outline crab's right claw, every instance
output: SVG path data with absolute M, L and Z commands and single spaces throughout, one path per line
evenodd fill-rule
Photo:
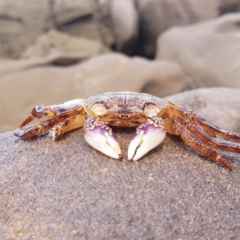
M 118 142 L 116 138 L 112 132 L 112 129 L 106 125 L 102 123 L 99 123 L 96 119 L 91 117 L 86 120 L 84 126 L 85 132 L 84 136 L 89 145 L 108 156 L 117 159 L 121 159 L 122 157 L 121 150 Z
M 129 146 L 128 151 L 128 159 L 134 161 L 138 160 L 147 153 L 151 150 L 159 145 L 163 140 L 166 134 L 166 132 L 163 126 L 163 122 L 161 118 L 155 117 L 153 117 L 146 123 L 138 127 L 136 133 L 132 139 Z

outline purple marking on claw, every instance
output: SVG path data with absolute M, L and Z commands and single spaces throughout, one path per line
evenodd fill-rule
M 128 159 L 130 160 L 134 160 L 134 161 L 138 160 L 148 152 L 160 144 L 163 140 L 166 134 L 164 127 L 160 125 L 158 126 L 153 123 L 149 122 L 138 127 L 136 132 L 131 141 L 128 150 Z
M 122 157 L 120 147 L 116 137 L 112 134 L 112 132 L 111 128 L 103 124 L 95 124 L 97 125 L 85 129 L 85 133 L 84 136 L 86 140 L 92 147 L 109 156 L 113 158 L 118 159 Z

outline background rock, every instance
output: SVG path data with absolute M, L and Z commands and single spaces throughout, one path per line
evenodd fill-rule
M 73 57 L 80 57 L 84 56 L 89 58 L 90 57 L 109 51 L 100 41 L 97 41 L 80 37 L 73 37 L 55 30 L 52 30 L 47 33 L 39 37 L 34 45 L 29 47 L 23 55 L 23 58 L 33 58 L 48 57 L 55 54 L 62 54 L 66 56 Z
M 78 130 L 68 134 L 57 142 L 52 141 L 50 137 L 46 135 L 31 141 L 23 141 L 13 136 L 13 132 L 0 133 L 0 174 L 1 236 L 5 239 L 16 238 L 35 239 L 104 239 L 108 238 L 121 239 L 236 239 L 240 236 L 239 224 L 240 220 L 239 189 L 240 181 L 239 176 L 240 172 L 239 155 L 231 154 L 226 154 L 235 166 L 234 170 L 231 172 L 201 157 L 187 147 L 178 137 L 168 136 L 162 144 L 145 156 L 142 160 L 135 163 L 127 161 L 125 157 L 128 145 L 134 131 L 129 129 L 114 129 L 123 148 L 124 158 L 123 162 L 110 159 L 89 147 L 83 139 L 83 131 Z M 225 119 L 221 126 L 230 130 L 235 130 L 236 125 L 229 123 L 229 115 L 235 113 L 232 120 L 239 124 L 240 116 L 236 114 L 240 107 L 239 97 L 240 91 L 236 90 L 216 88 L 217 89 L 204 89 L 169 97 L 173 101 L 181 105 L 195 109 L 200 113 L 204 113 L 203 117 L 209 118 L 214 117 L 213 122 L 218 123 L 219 117 Z
M 181 0 L 177 1 L 167 0 L 126 0 L 122 1 L 108 0 L 48 0 L 37 1 L 23 0 L 19 1 L 9 0 L 5 0 L 0 2 L 0 56 L 15 58 L 19 58 L 26 49 L 35 42 L 38 37 L 52 29 L 74 36 L 79 36 L 101 42 L 105 47 L 116 49 L 125 53 L 142 55 L 152 58 L 155 54 L 157 37 L 170 27 L 190 24 L 208 19 L 214 18 L 220 15 L 228 12 L 239 11 L 240 7 L 239 0 Z
M 110 8 L 111 1 L 87 0 L 89 1 L 81 0 L 74 0 L 70 1 L 66 0 L 58 0 L 53 2 L 53 12 L 57 30 L 59 30 L 75 36 L 80 36 L 95 40 L 100 41 L 106 46 L 110 46 L 114 43 L 114 39 L 112 29 L 110 12 Z
M 157 37 L 163 33 L 164 31 L 173 26 L 180 26 L 187 25 L 206 20 L 215 18 L 219 15 L 223 13 L 239 10 L 239 0 L 210 0 L 212 1 L 204 0 L 182 0 L 178 1 L 166 0 L 138 0 L 136 1 L 139 14 L 139 36 L 137 48 L 137 52 L 142 55 L 152 57 L 155 55 L 156 49 L 156 43 Z
M 162 35 L 158 40 L 157 59 L 163 59 L 172 61 L 178 63 L 183 69 L 188 77 L 188 88 L 209 87 L 216 86 L 235 87 L 240 88 L 240 58 L 239 60 L 240 44 L 239 38 L 240 28 L 239 24 L 240 18 L 240 13 L 229 14 L 220 18 L 185 27 L 177 28 L 172 28 Z
M 115 34 L 116 48 L 116 50 L 127 54 L 133 54 L 136 46 L 136 42 L 138 34 L 138 14 L 133 0 L 124 0 L 120 1 L 116 0 L 113 0 L 112 4 L 111 13 L 112 18 L 113 22 L 113 30 Z
M 74 59 L 61 56 L 58 58 L 41 59 L 32 61 L 20 61 L 16 63 L 6 64 L 0 68 L 0 106 L 2 115 L 1 120 L 0 131 L 15 128 L 29 113 L 35 105 L 44 104 L 56 104 L 76 98 L 86 98 L 96 94 L 112 91 L 142 91 L 152 93 L 159 96 L 163 96 L 181 91 L 185 86 L 185 77 L 178 65 L 164 61 L 150 61 L 139 57 L 131 58 L 125 56 L 121 54 L 106 54 L 91 59 L 82 63 L 68 66 L 63 68 L 53 64 L 56 62 L 63 62 L 69 60 L 73 61 Z
M 79 36 L 95 40 L 100 42 L 107 47 L 112 46 L 114 41 L 111 26 L 110 9 L 108 0 L 105 4 L 92 0 L 84 1 L 75 0 L 70 1 L 66 0 L 43 0 L 39 1 L 25 0 L 20 1 L 8 0 L 0 2 L 0 56 L 3 57 L 19 58 L 27 48 L 28 46 L 33 44 L 39 36 L 45 33 L 51 29 L 58 29 L 58 30 L 75 36 Z
M 52 22 L 49 18 L 49 1 L 47 0 L 36 1 L 30 0 L 17 1 L 13 0 L 9 0 L 5 1 L 0 1 L 0 57 L 10 57 L 15 58 L 19 57 L 24 49 L 30 44 L 35 41 L 35 39 L 47 29 L 52 26 Z

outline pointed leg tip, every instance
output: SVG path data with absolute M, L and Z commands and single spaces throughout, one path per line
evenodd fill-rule
M 14 131 L 14 135 L 17 137 L 22 137 L 23 134 L 23 130 L 19 129 L 18 129 Z

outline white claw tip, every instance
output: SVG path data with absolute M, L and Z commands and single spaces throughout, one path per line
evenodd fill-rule
M 156 126 L 152 124 L 148 123 L 148 124 L 143 125 L 139 128 L 144 130 L 140 131 L 137 131 L 130 143 L 128 150 L 128 159 L 131 160 L 136 161 L 138 160 L 151 150 L 159 145 L 163 140 L 166 134 L 166 132 L 162 126 Z

